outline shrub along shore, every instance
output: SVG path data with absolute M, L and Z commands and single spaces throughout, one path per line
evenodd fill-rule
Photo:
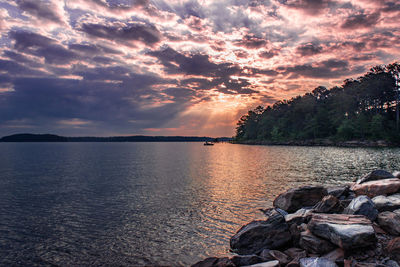
M 229 258 L 225 257 L 221 258 L 211 257 L 197 263 L 193 267 L 230 266 L 242 266 L 265 267 L 285 266 L 320 267 L 349 266 L 362 267 L 383 266 L 398 267 L 400 263 L 400 173 L 392 173 L 382 170 L 375 170 L 350 184 L 336 187 L 308 186 L 291 189 L 279 195 L 273 202 L 273 207 L 262 211 L 266 215 L 266 220 L 253 221 L 241 227 L 230 240 L 230 250 L 238 255 Z

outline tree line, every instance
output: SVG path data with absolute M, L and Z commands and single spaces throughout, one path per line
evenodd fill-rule
M 319 86 L 309 93 L 286 100 L 279 101 L 272 105 L 265 108 L 260 105 L 241 117 L 237 124 L 235 141 L 259 140 L 277 142 L 304 140 L 326 139 L 341 140 L 384 140 L 400 144 L 399 122 L 400 64 L 396 62 L 388 65 L 379 65 L 372 68 L 364 75 L 356 79 L 345 79 L 342 85 L 328 89 L 323 86 Z

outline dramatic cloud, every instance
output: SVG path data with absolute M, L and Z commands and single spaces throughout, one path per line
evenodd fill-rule
M 51 132 L 68 135 L 97 135 L 144 134 L 229 136 L 234 134 L 235 124 L 242 114 L 258 105 L 267 105 L 305 93 L 320 85 L 328 87 L 338 85 L 346 78 L 357 77 L 374 65 L 390 63 L 400 59 L 400 5 L 394 0 L 375 1 L 359 0 L 181 0 L 36 0 L 13 0 L 0 2 L 0 136 L 17 132 Z

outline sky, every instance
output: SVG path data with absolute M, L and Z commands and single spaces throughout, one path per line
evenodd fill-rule
M 237 119 L 259 105 L 265 106 L 309 92 L 320 85 L 330 87 L 342 84 L 344 79 L 359 77 L 375 65 L 391 63 L 400 59 L 400 1 L 393 0 L 197 0 L 0 0 L 0 136 L 17 133 L 54 133 L 66 136 L 151 135 L 234 136 Z

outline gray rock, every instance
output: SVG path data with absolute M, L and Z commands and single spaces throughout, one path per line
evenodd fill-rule
M 319 186 L 306 186 L 299 188 L 291 189 L 286 192 L 281 194 L 275 199 L 273 203 L 274 207 L 282 209 L 290 213 L 294 212 L 301 208 L 314 206 L 317 203 L 325 196 L 328 194 L 326 188 Z
M 246 255 L 242 256 L 235 256 L 230 259 L 235 265 L 236 266 L 244 266 L 251 265 L 259 263 L 264 262 L 264 260 L 262 257 L 255 255 Z
M 315 213 L 340 213 L 343 209 L 343 207 L 341 205 L 339 200 L 335 196 L 330 195 L 326 196 L 312 208 Z
M 290 257 L 289 257 L 284 253 L 277 250 L 270 250 L 270 252 L 269 253 L 272 258 L 279 261 L 280 265 L 284 266 L 290 262 Z
M 285 211 L 281 209 L 277 208 L 270 208 L 268 209 L 259 209 L 260 211 L 264 213 L 264 215 L 268 218 L 275 215 L 279 214 L 283 216 L 285 216 L 289 214 Z
M 392 211 L 397 214 L 400 214 L 400 209 L 398 209 L 396 210 Z
M 335 245 L 328 241 L 318 237 L 314 235 L 309 231 L 305 231 L 300 234 L 300 239 L 299 243 L 300 247 L 307 251 L 308 253 L 313 254 L 323 254 L 331 251 L 335 249 Z
M 311 217 L 313 210 L 309 208 L 310 209 L 304 208 L 302 208 L 291 214 L 287 214 L 285 217 L 285 221 L 290 225 L 293 224 L 301 225 L 303 223 L 308 223 L 308 222 Z
M 384 170 L 375 170 L 371 172 L 358 179 L 354 180 L 357 184 L 361 184 L 366 182 L 379 180 L 383 179 L 392 178 L 394 177 L 393 174 L 388 172 Z
M 327 259 L 314 257 L 310 257 L 312 258 L 306 258 L 300 259 L 300 266 L 303 267 L 337 267 L 336 263 L 331 261 Z
M 371 181 L 360 184 L 353 184 L 351 188 L 356 194 L 357 195 L 366 195 L 372 198 L 381 195 L 388 195 L 396 193 L 400 191 L 400 179 L 396 178 L 387 178 L 389 179 L 384 179 L 375 181 Z
M 387 260 L 384 264 L 385 266 L 390 267 L 400 267 L 396 261 L 392 260 Z
M 387 244 L 386 250 L 389 254 L 391 257 L 391 259 L 396 260 L 394 261 L 400 262 L 400 237 L 398 237 L 393 239 Z
M 284 246 L 291 241 L 291 237 L 288 226 L 283 216 L 279 214 L 275 214 L 277 215 L 272 216 L 265 221 L 254 221 L 240 228 L 238 232 L 230 239 L 230 246 L 233 252 L 244 255 L 255 254 L 259 254 L 264 248 L 271 249 L 276 249 L 280 248 Z
M 394 213 L 395 212 L 384 211 L 386 212 L 379 213 L 377 221 L 380 227 L 384 230 L 392 235 L 400 236 L 400 214 Z
M 348 195 L 350 187 L 348 186 L 341 186 L 337 187 L 331 187 L 327 188 L 328 195 L 332 195 L 339 199 L 339 198 L 344 197 L 346 197 Z
M 279 267 L 279 261 L 275 260 L 274 261 L 270 261 L 256 264 L 247 266 L 248 267 Z
M 358 196 L 350 202 L 350 204 L 344 209 L 343 213 L 346 214 L 363 215 L 365 216 L 372 221 L 374 221 L 378 215 L 378 211 L 376 208 L 374 203 L 369 197 L 365 196 Z
M 313 214 L 312 218 L 308 224 L 308 229 L 315 235 L 330 241 L 334 244 L 346 250 L 361 247 L 367 247 L 376 244 L 377 241 L 374 229 L 370 220 L 361 215 L 328 214 Z
M 305 258 L 307 255 L 306 251 L 302 249 L 293 247 L 295 248 L 290 248 L 284 251 L 284 253 L 290 257 L 290 258 L 295 259 Z
M 343 249 L 342 248 L 338 248 L 322 256 L 321 257 L 337 263 L 339 262 L 343 263 L 345 255 L 345 253 Z
M 372 200 L 374 203 L 379 212 L 386 211 L 393 211 L 397 209 L 400 209 L 400 194 L 393 194 L 395 195 L 385 196 L 382 195 L 374 197 Z

